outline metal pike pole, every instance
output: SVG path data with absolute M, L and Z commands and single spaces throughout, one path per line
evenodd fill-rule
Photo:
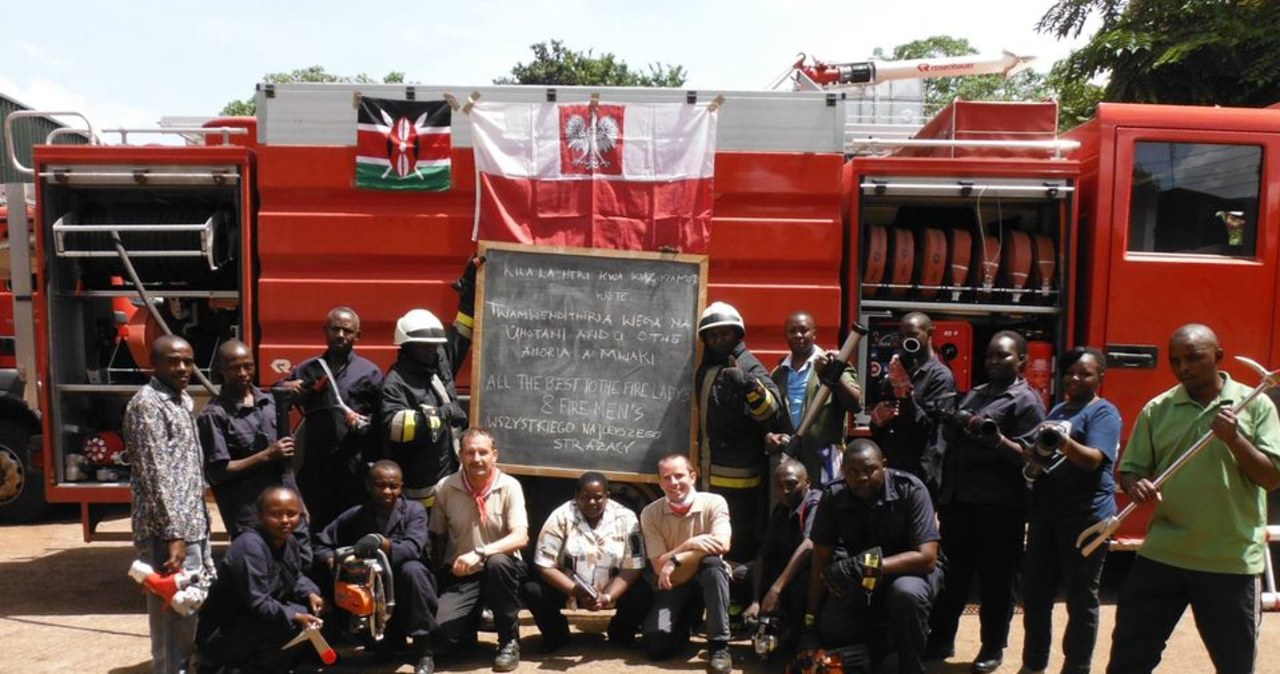
M 1087 556 L 1108 540 L 1118 529 L 1121 523 L 1141 506 L 1131 501 L 1119 514 L 1101 521 L 1081 532 L 1077 539 L 1076 544 L 1083 556 Z M 1258 362 L 1243 356 L 1234 357 L 1259 374 L 1263 379 L 1250 393 L 1246 398 L 1230 409 L 1237 414 L 1256 398 L 1270 388 L 1280 384 L 1280 369 L 1269 371 Z M 1196 442 L 1153 481 L 1153 485 L 1157 490 L 1172 477 L 1213 440 L 1214 436 L 1213 430 L 1208 430 Z

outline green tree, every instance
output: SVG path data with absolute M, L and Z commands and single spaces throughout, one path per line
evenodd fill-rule
M 1262 0 L 1057 0 L 1038 23 L 1037 30 L 1060 38 L 1081 36 L 1090 18 L 1096 16 L 1101 25 L 1089 42 L 1066 59 L 1063 75 L 1067 81 L 1087 82 L 1104 73 L 1110 76 L 1103 95 L 1106 101 L 1211 105 L 1266 106 L 1280 99 L 1280 2 Z
M 285 72 L 269 73 L 263 76 L 263 83 L 281 84 L 294 83 L 351 83 L 374 84 L 378 81 L 363 73 L 353 76 L 346 76 L 329 73 L 322 66 L 316 65 L 311 67 Z M 256 105 L 253 98 L 234 100 L 226 104 L 219 114 L 226 116 L 253 116 L 256 112 Z M 405 82 L 404 72 L 392 71 L 382 78 L 382 83 L 393 84 L 400 84 Z
M 649 64 L 647 73 L 632 69 L 624 62 L 608 51 L 596 57 L 591 49 L 585 52 L 569 50 L 560 39 L 530 45 L 535 58 L 528 63 L 517 63 L 512 69 L 510 75 L 493 80 L 495 84 L 507 84 L 569 86 L 575 85 L 616 86 L 680 87 L 684 84 L 687 74 L 683 66 L 654 63 Z

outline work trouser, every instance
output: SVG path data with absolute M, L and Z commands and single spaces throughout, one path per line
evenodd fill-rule
M 195 651 L 194 642 L 197 623 L 197 612 L 184 617 L 168 607 L 163 599 L 151 592 L 146 592 L 146 598 L 152 657 L 152 674 L 182 674 L 191 670 L 190 660 Z M 210 547 L 208 538 L 200 541 L 187 543 L 182 567 L 185 571 L 207 575 L 208 570 L 212 568 Z M 140 560 L 150 565 L 153 569 L 160 570 L 169 557 L 168 540 L 152 538 L 134 542 Z
M 799 639 L 803 616 L 807 609 L 808 594 L 811 565 L 809 556 L 799 567 L 788 583 L 784 587 L 779 599 L 778 608 L 775 614 L 782 618 L 783 631 L 780 636 L 779 650 L 785 655 L 793 651 Z M 767 592 L 786 566 L 782 559 L 775 564 L 764 564 L 762 581 L 760 587 L 763 592 Z
M 298 487 L 307 509 L 311 531 L 321 531 L 341 513 L 367 499 L 364 483 L 364 469 L 359 452 L 317 452 L 313 457 L 308 447 L 308 455 L 297 475 Z
M 293 624 L 284 624 L 275 620 L 266 620 L 250 615 L 242 615 L 217 626 L 201 623 L 196 638 L 202 664 L 233 668 L 244 674 L 286 674 L 299 651 L 295 649 L 281 650 L 282 646 L 298 633 L 298 627 Z M 285 604 L 296 612 L 307 613 L 309 608 L 294 604 Z M 296 648 L 311 648 L 306 643 Z
M 952 503 L 944 506 L 938 511 L 943 552 L 947 561 L 946 583 L 933 612 L 930 640 L 937 650 L 952 650 L 960 618 L 968 599 L 972 580 L 976 574 L 979 584 L 979 612 L 982 647 L 990 649 L 1006 647 L 1013 610 L 1016 578 L 1023 552 L 1025 532 L 1025 511 L 1020 508 L 982 504 Z
M 723 559 L 717 556 L 706 556 L 699 561 L 699 570 L 689 582 L 669 590 L 655 589 L 652 605 L 644 622 L 644 648 L 648 658 L 658 660 L 668 658 L 687 641 L 691 624 L 699 608 L 705 608 L 705 625 L 707 640 L 713 643 L 727 643 L 730 637 L 728 608 L 729 604 L 729 573 Z
M 479 616 L 483 607 L 487 606 L 492 610 L 500 645 L 518 638 L 518 615 L 520 608 L 520 588 L 526 573 L 525 562 L 509 554 L 499 554 L 488 557 L 481 572 L 459 578 L 446 571 L 442 576 L 443 591 L 440 597 L 436 617 L 437 626 L 435 643 L 439 650 L 451 650 L 466 642 L 474 640 Z
M 1087 557 L 1082 556 L 1075 543 L 1080 532 L 1095 523 L 1094 519 L 1061 521 L 1035 520 L 1030 523 L 1023 574 L 1024 634 L 1022 665 L 1028 670 L 1044 670 L 1048 666 L 1052 637 L 1052 617 L 1054 602 L 1060 585 L 1065 583 L 1068 620 L 1061 645 L 1066 660 L 1062 671 L 1067 674 L 1087 674 L 1090 670 L 1099 622 L 1099 584 L 1107 549 L 1104 544 Z
M 870 596 L 859 586 L 846 589 L 839 598 L 829 592 L 818 622 L 819 639 L 828 649 L 867 644 L 873 662 L 876 666 L 891 652 L 898 653 L 898 670 L 900 674 L 920 674 L 924 672 L 923 658 L 931 609 L 943 583 L 943 570 L 940 564 L 928 576 L 901 576 L 883 578 Z
M 434 577 L 420 560 L 408 560 L 394 571 L 395 599 L 396 604 L 388 626 L 389 632 L 396 635 L 405 635 L 417 640 L 434 633 L 437 628 L 436 613 L 439 608 L 439 600 Z
M 725 498 L 733 525 L 731 547 L 726 559 L 739 564 L 749 563 L 758 556 L 762 533 L 766 527 L 767 490 L 764 483 L 762 465 L 744 468 L 723 466 L 712 464 L 710 468 L 710 491 Z
M 1160 662 L 1162 652 L 1170 635 L 1187 607 L 1191 606 L 1197 628 L 1218 674 L 1253 674 L 1255 666 L 1259 610 L 1258 579 L 1256 575 L 1215 573 L 1187 570 L 1158 562 L 1138 555 L 1122 586 L 1117 607 L 1107 674 L 1144 674 L 1152 672 Z
M 564 642 L 569 636 L 568 620 L 561 611 L 566 605 L 566 596 L 546 582 L 538 572 L 525 581 L 523 588 L 525 604 L 532 614 L 545 642 Z M 638 631 L 652 603 L 653 589 L 643 577 L 633 582 L 624 594 L 615 598 L 615 614 L 608 623 L 607 631 L 609 642 L 613 645 L 629 646 L 634 643 Z

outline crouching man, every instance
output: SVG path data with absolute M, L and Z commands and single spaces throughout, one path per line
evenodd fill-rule
M 325 607 L 316 585 L 301 572 L 299 543 L 292 535 L 301 522 L 302 504 L 296 490 L 286 486 L 271 486 L 262 492 L 256 505 L 260 524 L 236 537 L 218 567 L 218 576 L 199 615 L 196 637 L 201 672 L 215 672 L 222 668 L 237 668 L 243 674 L 287 673 L 296 650 L 282 651 L 281 647 L 301 630 L 320 625 L 319 614 Z
M 657 578 L 657 591 L 644 625 L 644 645 L 647 657 L 655 660 L 668 658 L 688 640 L 690 624 L 699 607 L 697 598 L 706 611 L 706 630 L 709 653 L 708 672 L 726 674 L 733 668 L 729 649 L 729 572 L 722 556 L 731 548 L 731 525 L 728 505 L 721 495 L 695 491 L 697 475 L 686 456 L 673 453 L 658 462 L 659 478 L 665 497 L 646 506 L 640 517 L 647 555 Z
M 517 669 L 520 658 L 518 623 L 521 585 L 526 574 L 526 567 L 519 551 L 528 544 L 528 522 L 523 491 L 519 481 L 497 469 L 499 451 L 494 436 L 482 428 L 472 427 L 461 435 L 460 471 L 440 481 L 430 521 L 431 532 L 440 537 L 435 549 L 443 551 L 440 581 L 443 589 L 436 618 L 439 625 L 437 644 L 449 651 L 474 641 L 480 612 L 486 604 L 493 612 L 498 639 L 498 650 L 493 663 L 494 671 L 505 672 Z
M 810 535 L 814 548 L 801 650 L 813 649 L 815 640 L 830 649 L 870 644 L 869 656 L 874 666 L 887 655 L 886 643 L 898 653 L 898 671 L 902 674 L 924 673 L 923 657 L 930 612 L 941 585 L 942 569 L 938 563 L 939 535 L 930 498 L 924 484 L 911 474 L 886 467 L 879 447 L 868 439 L 855 440 L 845 452 L 842 466 L 843 480 L 825 487 Z M 837 556 L 837 548 L 849 553 Z
M 779 647 L 784 653 L 793 650 L 799 634 L 800 618 L 806 610 L 812 545 L 809 538 L 822 492 L 812 488 L 806 466 L 796 459 L 784 458 L 773 472 L 773 483 L 777 501 L 771 513 L 757 562 L 758 572 L 754 573 L 754 600 L 743 615 L 747 618 L 772 617 L 779 620 L 783 627 Z
M 387 459 L 375 463 L 368 472 L 367 483 L 370 497 L 368 502 L 345 511 L 318 535 L 317 556 L 322 566 L 336 572 L 336 550 L 341 547 L 354 546 L 357 556 L 373 555 L 378 548 L 385 553 L 393 571 L 395 608 L 388 626 L 388 644 L 401 643 L 406 635 L 414 641 L 415 674 L 433 674 L 434 662 L 430 636 L 436 627 L 435 613 L 438 603 L 435 581 L 425 563 L 429 551 L 428 514 L 422 505 L 403 497 L 403 476 L 398 464 Z

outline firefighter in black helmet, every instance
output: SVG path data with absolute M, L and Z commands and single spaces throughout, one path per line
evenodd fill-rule
M 756 556 L 759 532 L 764 528 L 767 462 L 765 436 L 770 423 L 779 410 L 779 392 L 769 373 L 743 342 L 745 328 L 742 317 L 733 306 L 715 301 L 702 314 L 698 329 L 705 346 L 703 360 L 696 374 L 696 394 L 698 403 L 700 456 L 704 474 L 709 476 L 710 490 L 723 496 L 728 502 L 735 529 L 728 560 L 745 564 Z

